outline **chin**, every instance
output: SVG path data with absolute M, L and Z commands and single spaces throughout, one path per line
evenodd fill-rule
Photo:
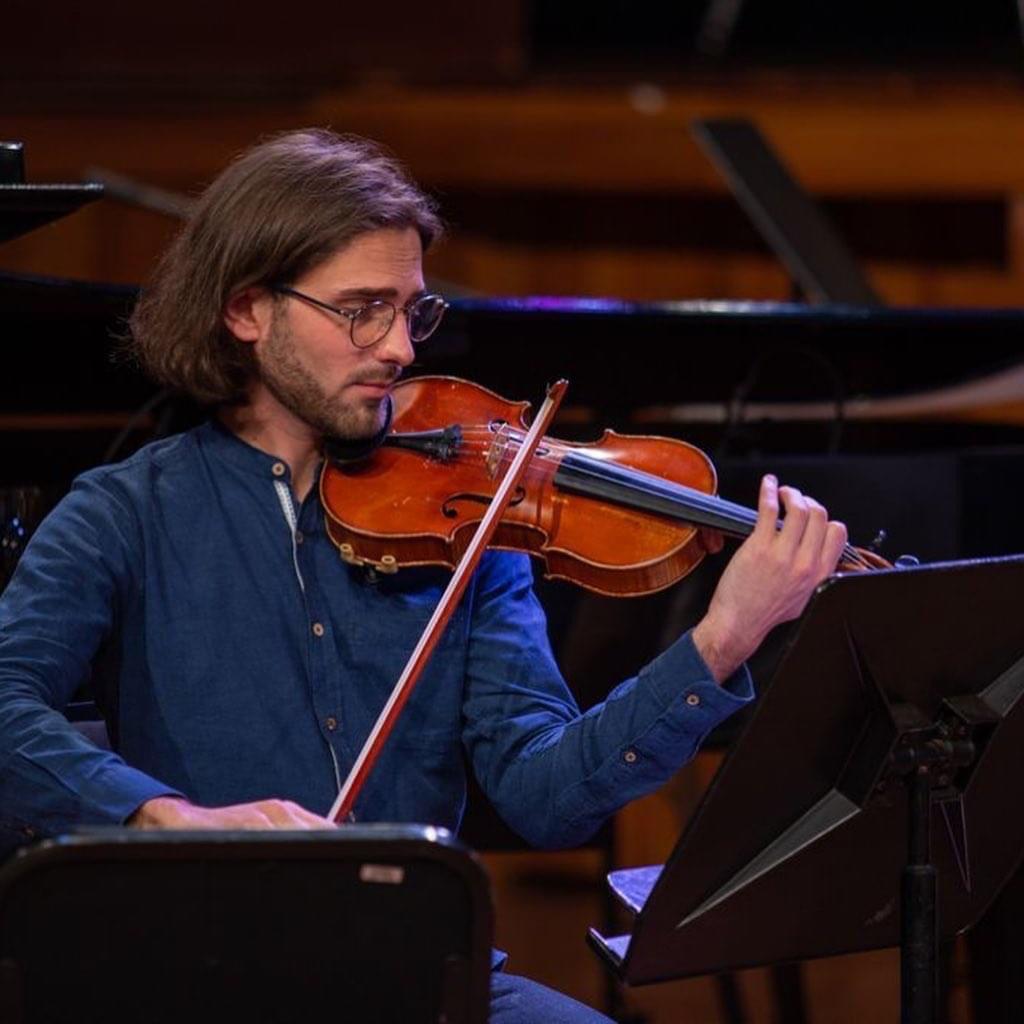
M 381 403 L 376 403 L 375 407 L 357 411 L 351 409 L 344 415 L 338 418 L 328 433 L 339 439 L 357 441 L 371 438 L 382 430 L 388 421 Z

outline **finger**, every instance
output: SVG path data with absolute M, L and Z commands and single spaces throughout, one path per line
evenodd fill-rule
M 263 802 L 259 805 L 275 828 L 309 830 L 327 827 L 327 822 L 292 801 L 270 800 Z
M 822 505 L 812 498 L 805 496 L 804 500 L 807 507 L 807 520 L 796 557 L 796 563 L 801 567 L 806 567 L 810 574 L 815 574 L 822 563 L 822 547 L 826 538 L 828 522 L 827 511 Z
M 289 804 L 292 812 L 297 818 L 310 828 L 318 829 L 337 828 L 337 824 L 322 816 L 316 814 L 297 804 Z
M 820 562 L 822 578 L 834 572 L 847 542 L 848 534 L 844 523 L 837 521 L 831 521 L 827 524 L 825 536 L 821 549 Z
M 779 498 L 777 478 L 771 474 L 767 474 L 762 477 L 759 495 L 757 521 L 753 532 L 753 536 L 758 536 L 761 540 L 766 541 L 774 537 L 777 530 L 779 511 Z
M 210 827 L 219 827 L 243 830 L 270 830 L 276 827 L 271 818 L 264 812 L 257 807 L 249 806 L 227 808 L 224 812 L 217 813 Z
M 784 486 L 779 489 L 779 495 L 785 511 L 782 528 L 779 532 L 780 542 L 787 557 L 791 560 L 796 558 L 797 552 L 808 522 L 810 509 L 808 501 L 798 489 L 788 486 Z
M 284 801 L 271 799 L 258 802 L 254 809 L 265 816 L 270 823 L 268 827 L 276 829 L 286 829 L 296 827 Z

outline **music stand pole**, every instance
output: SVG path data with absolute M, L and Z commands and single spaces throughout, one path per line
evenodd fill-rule
M 920 766 L 910 773 L 907 783 L 908 807 L 908 861 L 903 871 L 901 890 L 902 905 L 901 926 L 901 1024 L 935 1024 L 938 990 L 937 967 L 938 928 L 937 921 L 937 872 L 930 853 L 931 809 L 931 772 L 927 766 Z

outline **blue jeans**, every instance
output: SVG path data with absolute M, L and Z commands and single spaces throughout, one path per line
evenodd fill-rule
M 524 977 L 493 971 L 491 975 L 491 1001 L 490 1024 L 612 1024 L 609 1018 L 567 996 Z

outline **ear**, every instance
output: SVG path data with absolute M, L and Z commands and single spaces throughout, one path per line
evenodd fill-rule
M 230 297 L 224 309 L 223 320 L 228 329 L 237 340 L 248 343 L 256 343 L 268 334 L 273 312 L 273 298 L 266 289 L 256 286 L 243 289 Z

